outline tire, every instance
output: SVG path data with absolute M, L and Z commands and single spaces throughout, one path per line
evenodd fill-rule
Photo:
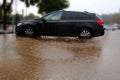
M 35 31 L 33 27 L 29 25 L 27 25 L 26 27 L 25 25 L 24 31 L 24 35 L 30 37 L 36 36 L 35 35 Z
M 78 35 L 78 38 L 81 39 L 88 39 L 92 38 L 92 34 L 91 30 L 87 28 L 82 28 L 84 29 L 81 29 Z

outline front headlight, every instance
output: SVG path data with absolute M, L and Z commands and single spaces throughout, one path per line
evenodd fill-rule
M 19 26 L 23 23 L 18 23 L 17 26 Z

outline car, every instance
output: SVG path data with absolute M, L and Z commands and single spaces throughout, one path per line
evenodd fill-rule
M 115 26 L 104 25 L 105 30 L 109 30 L 114 31 L 119 29 L 117 28 L 119 27 Z
M 85 38 L 89 38 L 96 37 L 104 35 L 104 29 L 103 24 L 104 24 L 103 20 L 94 13 L 87 12 L 85 11 L 86 12 L 69 11 L 59 10 L 61 11 L 54 11 L 47 14 L 39 19 L 29 20 L 23 21 L 17 24 L 16 29 L 16 35 L 23 35 L 32 37 L 35 36 L 59 36 L 72 37 Z

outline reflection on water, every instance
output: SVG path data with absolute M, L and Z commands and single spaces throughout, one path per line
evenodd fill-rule
M 32 39 L 24 38 L 15 39 L 15 37 L 12 41 L 10 37 L 10 41 L 8 40 L 9 38 L 9 36 L 1 36 L 2 39 L 0 40 L 3 42 L 0 49 L 1 52 L 0 53 L 1 58 L 0 59 L 0 80 L 36 80 L 37 73 L 37 69 L 39 66 L 39 71 L 42 71 L 43 65 L 43 63 L 41 59 L 39 57 L 39 59 L 31 55 L 35 55 L 36 53 L 35 48 L 36 50 L 37 45 L 39 45 L 38 43 L 33 41 Z
M 72 59 L 72 61 L 78 59 L 85 59 L 89 58 L 87 59 L 95 61 L 92 59 L 98 58 L 100 54 L 101 50 L 101 45 L 100 45 L 101 43 L 99 39 L 86 40 L 82 40 L 82 41 L 77 39 L 71 38 L 73 39 L 65 38 L 49 38 L 45 39 L 46 40 L 42 39 L 38 40 L 41 41 L 45 42 L 43 49 L 42 47 L 42 52 L 40 56 L 39 54 L 38 56 L 42 57 L 41 56 L 41 55 L 43 56 L 49 59 L 50 60 L 54 59 L 55 57 L 55 60 L 71 61 Z M 50 40 L 51 42 L 48 41 Z M 47 48 L 44 48 L 45 47 Z
M 86 73 L 89 73 L 90 75 L 91 70 L 94 70 L 98 64 L 97 61 L 98 63 L 101 53 L 101 41 L 97 38 L 90 40 L 81 40 L 83 41 L 73 38 L 45 38 L 47 39 L 43 38 L 33 38 L 17 37 L 16 39 L 15 35 L 5 35 L 7 36 L 0 35 L 0 44 L 1 42 L 0 49 L 0 80 L 62 80 L 71 80 L 76 79 L 74 80 L 79 80 L 79 77 L 84 78 Z M 83 73 L 83 75 L 78 75 L 81 73 Z M 90 77 L 89 75 L 88 78 Z

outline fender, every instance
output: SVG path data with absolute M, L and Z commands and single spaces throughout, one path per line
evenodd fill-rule
M 92 33 L 93 36 L 94 34 L 94 28 L 92 27 L 93 26 L 88 23 L 83 23 L 82 25 L 81 23 L 79 27 L 78 25 L 78 32 L 76 33 L 79 33 L 81 29 L 85 28 L 90 29 L 90 30 Z

